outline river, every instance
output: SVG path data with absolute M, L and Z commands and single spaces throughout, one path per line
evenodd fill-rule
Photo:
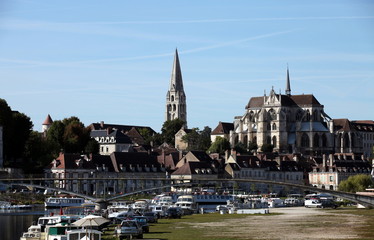
M 41 207 L 38 208 L 35 208 L 27 210 L 0 210 L 0 240 L 19 240 L 22 235 L 22 233 L 27 231 L 28 227 L 34 223 L 32 222 L 37 222 L 38 218 L 48 213 Z

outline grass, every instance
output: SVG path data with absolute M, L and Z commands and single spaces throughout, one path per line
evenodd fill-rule
M 264 215 L 226 214 L 210 213 L 212 214 L 198 214 L 183 216 L 182 219 L 160 219 L 158 223 L 150 225 L 150 233 L 144 233 L 144 239 L 177 240 L 206 239 L 211 240 L 229 240 L 238 239 L 238 234 L 234 234 L 236 230 L 227 226 L 223 227 L 221 222 L 233 220 L 244 221 L 250 221 L 251 217 L 257 216 L 255 221 L 262 221 L 265 226 L 267 217 L 277 215 L 273 213 Z M 355 223 L 355 230 L 359 236 L 355 239 L 374 239 L 374 209 L 340 208 L 336 210 L 328 209 L 321 210 L 344 216 L 351 215 L 358 216 L 362 221 Z M 290 224 L 289 231 L 296 230 L 293 228 L 319 228 L 324 227 L 329 228 L 333 228 L 338 225 L 342 224 L 346 224 L 339 219 L 339 216 L 335 217 L 331 215 L 318 215 L 318 221 L 303 223 L 299 227 L 297 222 Z M 117 240 L 113 235 L 113 230 L 115 225 L 111 225 L 109 231 L 103 235 L 103 240 Z M 248 236 L 250 229 L 242 229 L 241 238 L 248 239 L 256 239 L 256 236 Z

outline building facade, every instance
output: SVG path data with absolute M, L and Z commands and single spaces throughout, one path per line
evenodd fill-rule
M 166 97 L 166 106 L 165 121 L 177 119 L 177 118 L 182 120 L 186 122 L 187 127 L 187 115 L 186 96 L 184 90 L 182 76 L 179 59 L 178 55 L 178 51 L 176 49 L 175 53 L 173 65 L 170 82 L 169 88 Z

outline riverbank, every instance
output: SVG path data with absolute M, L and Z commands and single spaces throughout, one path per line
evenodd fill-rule
M 184 216 L 180 219 L 160 219 L 158 224 L 152 224 L 150 228 L 150 233 L 144 235 L 144 239 L 160 239 L 179 240 L 202 239 L 220 240 L 229 239 L 247 239 L 251 240 L 264 239 L 374 239 L 374 221 L 374 210 L 367 209 L 343 208 L 335 210 L 329 209 L 320 209 L 300 207 L 291 207 L 289 208 L 273 208 L 269 210 L 271 214 L 257 215 L 221 214 L 216 213 L 210 214 L 199 214 Z M 109 233 L 104 239 L 113 239 Z

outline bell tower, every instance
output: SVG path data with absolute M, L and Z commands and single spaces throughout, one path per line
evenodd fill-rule
M 166 108 L 165 121 L 177 119 L 177 118 L 186 122 L 187 126 L 187 118 L 186 101 L 186 97 L 183 86 L 182 75 L 180 66 L 178 52 L 176 48 L 174 59 L 169 88 L 166 97 Z

